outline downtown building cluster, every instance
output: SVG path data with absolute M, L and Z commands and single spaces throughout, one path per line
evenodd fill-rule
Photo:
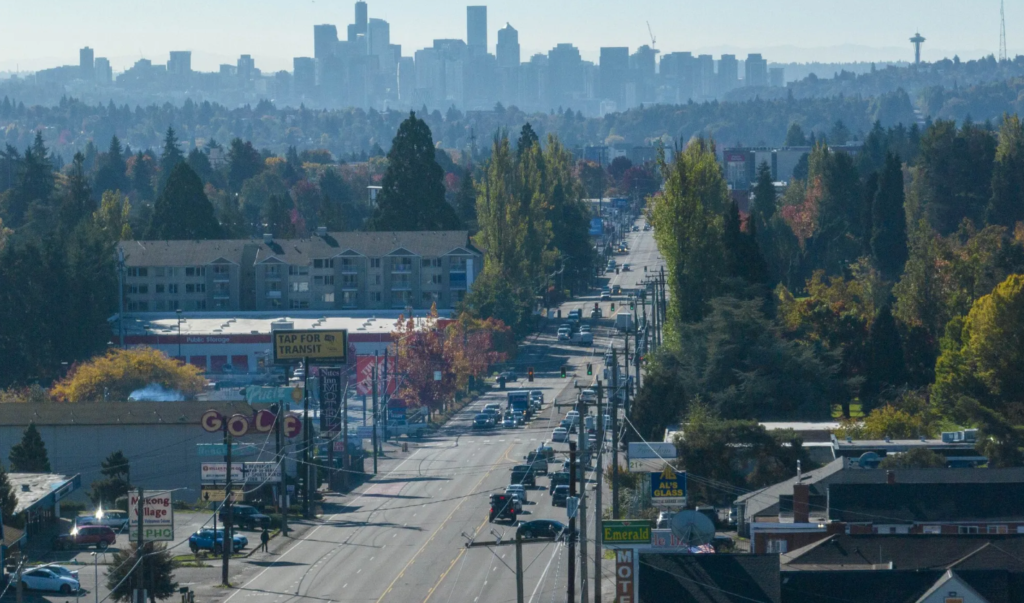
M 498 30 L 494 52 L 490 52 L 487 6 L 467 6 L 467 39 L 435 39 L 432 46 L 410 52 L 391 40 L 389 22 L 371 17 L 366 1 L 355 2 L 354 22 L 341 29 L 333 24 L 313 25 L 313 56 L 294 57 L 292 71 L 262 73 L 251 55 L 241 55 L 235 64 L 224 64 L 215 72 L 193 71 L 190 50 L 172 51 L 165 65 L 142 59 L 115 77 L 107 59 L 95 58 L 92 48 L 81 49 L 80 64 L 39 71 L 25 80 L 40 86 L 61 86 L 63 91 L 88 100 L 92 96 L 148 102 L 199 98 L 230 104 L 254 103 L 267 99 L 282 105 L 331 108 L 430 109 L 491 110 L 499 103 L 531 112 L 570 109 L 592 117 L 648 104 L 698 102 L 723 98 L 738 87 L 784 86 L 783 68 L 770 68 L 761 54 L 712 56 L 687 52 L 665 52 L 644 44 L 631 52 L 628 47 L 601 47 L 598 62 L 584 60 L 578 47 L 562 42 L 547 52 L 522 57 L 518 31 L 509 23 Z

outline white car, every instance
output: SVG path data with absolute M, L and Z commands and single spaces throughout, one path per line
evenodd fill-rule
M 80 585 L 78 580 L 72 577 L 61 574 L 51 568 L 40 567 L 28 571 L 22 574 L 21 581 L 24 588 L 35 590 L 58 592 L 66 596 L 79 591 Z
M 553 442 L 567 442 L 569 438 L 568 430 L 562 427 L 557 427 L 552 433 L 552 438 L 551 438 Z
M 559 329 L 557 336 L 557 341 L 569 341 L 571 338 L 571 331 L 568 329 Z
M 505 493 L 516 497 L 524 504 L 528 504 L 528 498 L 525 486 L 518 484 L 513 484 L 506 487 Z
M 594 390 L 590 389 L 584 389 L 581 393 L 580 397 L 582 401 L 589 403 L 597 403 L 597 394 Z
M 99 518 L 95 515 L 80 516 L 76 518 L 76 526 L 89 525 L 101 525 L 110 527 L 116 531 L 120 530 L 127 526 L 129 521 L 127 511 L 113 510 L 101 512 Z

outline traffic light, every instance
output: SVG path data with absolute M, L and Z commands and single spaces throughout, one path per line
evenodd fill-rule
M 611 304 L 610 310 L 614 313 L 615 311 L 615 304 L 613 301 Z
M 635 302 L 631 300 L 630 303 L 630 310 L 635 310 Z
M 529 367 L 528 370 L 528 380 L 529 382 L 533 382 L 534 378 L 534 371 L 533 367 Z
M 566 377 L 567 371 L 566 367 L 562 365 L 561 370 L 561 377 L 564 378 Z
M 592 363 L 587 363 L 587 375 L 589 376 L 593 374 Z

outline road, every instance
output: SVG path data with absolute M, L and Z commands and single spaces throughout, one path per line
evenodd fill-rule
M 612 330 L 611 303 L 599 302 L 606 317 L 595 325 L 595 346 L 583 348 L 556 341 L 557 319 L 549 319 L 545 328 L 522 344 L 518 360 L 520 380 L 507 385 L 544 391 L 546 405 L 527 426 L 508 430 L 473 431 L 472 419 L 488 402 L 504 403 L 506 393 L 496 388 L 462 411 L 433 437 L 412 444 L 409 456 L 388 466 L 378 477 L 345 497 L 328 497 L 323 520 L 276 556 L 239 563 L 233 581 L 238 588 L 215 593 L 214 600 L 235 603 L 286 603 L 302 601 L 435 602 L 515 602 L 514 554 L 514 546 L 464 548 L 467 538 L 495 541 L 495 534 L 514 539 L 514 528 L 505 523 L 488 524 L 488 494 L 505 491 L 511 468 L 549 437 L 568 407 L 557 408 L 554 402 L 570 404 L 577 394 L 573 384 L 587 385 L 600 376 L 605 351 L 613 340 L 621 343 L 623 337 Z M 565 598 L 568 552 L 564 545 L 547 542 L 524 546 L 526 602 L 561 601 Z M 659 261 L 650 231 L 630 234 L 631 253 L 615 260 L 632 264 L 633 272 L 606 275 L 609 282 L 632 290 L 643 277 L 643 266 L 654 269 Z M 565 508 L 551 507 L 546 478 L 540 477 L 537 488 L 529 490 L 530 503 L 524 507 L 523 520 L 546 518 L 566 522 Z M 573 308 L 592 308 L 598 297 L 596 292 L 561 305 L 563 317 Z M 568 452 L 567 444 L 554 444 L 559 464 Z M 527 367 L 535 368 L 535 382 L 526 383 Z M 594 364 L 594 377 L 586 377 L 585 363 Z M 605 592 L 611 592 L 612 575 L 605 575 Z M 615 300 L 616 307 L 629 306 L 623 295 Z M 560 367 L 566 366 L 569 374 L 561 379 Z

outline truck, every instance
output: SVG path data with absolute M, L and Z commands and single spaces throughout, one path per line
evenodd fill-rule
M 616 314 L 615 321 L 615 329 L 623 331 L 629 331 L 632 327 L 632 313 L 625 311 Z
M 507 393 L 507 410 L 512 412 L 520 414 L 525 418 L 531 414 L 530 399 L 528 390 L 519 390 L 515 391 L 511 391 Z
M 573 333 L 571 337 L 572 343 L 584 346 L 593 344 L 593 334 L 590 332 L 576 332 L 578 333 Z
M 408 409 L 412 412 L 407 412 L 405 416 L 393 416 L 386 425 L 387 437 L 397 437 L 401 435 L 406 435 L 407 437 L 420 438 L 427 434 L 428 427 L 425 421 L 428 414 L 427 407 L 421 407 L 414 409 Z

